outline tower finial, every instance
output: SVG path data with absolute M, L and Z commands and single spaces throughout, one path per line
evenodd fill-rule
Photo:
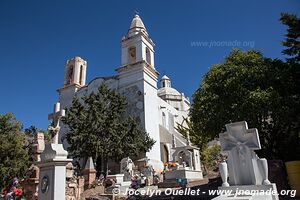
M 134 15 L 139 15 L 139 12 L 136 8 L 134 12 L 136 14 Z

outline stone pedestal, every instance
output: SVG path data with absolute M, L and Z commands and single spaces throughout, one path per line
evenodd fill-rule
M 66 175 L 66 167 L 67 163 L 71 162 L 73 160 L 67 158 L 68 153 L 63 148 L 62 144 L 47 144 L 44 151 L 41 155 L 41 161 L 38 165 L 40 169 L 40 179 L 38 197 L 39 200 L 65 200 Z

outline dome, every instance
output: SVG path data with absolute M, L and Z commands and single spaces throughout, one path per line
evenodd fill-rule
M 159 89 L 158 92 L 158 96 L 168 95 L 181 96 L 181 93 L 176 90 L 176 89 L 169 87 L 163 87 Z

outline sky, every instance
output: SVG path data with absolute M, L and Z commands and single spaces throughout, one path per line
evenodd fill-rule
M 58 99 L 57 89 L 63 85 L 64 67 L 66 60 L 78 55 L 87 61 L 87 82 L 98 76 L 108 76 L 116 74 L 115 69 L 120 66 L 121 55 L 120 40 L 127 33 L 131 20 L 137 11 L 144 23 L 151 38 L 155 44 L 155 66 L 161 75 L 166 74 L 171 78 L 173 87 L 191 97 L 200 84 L 203 77 L 212 65 L 222 62 L 230 52 L 232 48 L 239 48 L 244 50 L 253 49 L 260 51 L 267 57 L 283 59 L 281 43 L 287 28 L 279 22 L 281 11 L 300 15 L 300 0 L 226 0 L 188 0 L 184 1 L 170 0 L 132 0 L 128 1 L 82 0 L 0 0 L 0 114 L 11 112 L 23 123 L 24 128 L 34 125 L 39 128 L 46 129 L 49 123 L 47 117 L 53 110 L 53 105 Z

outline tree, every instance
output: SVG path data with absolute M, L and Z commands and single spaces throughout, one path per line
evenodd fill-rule
M 107 164 L 107 160 L 110 159 L 118 161 L 122 158 L 129 156 L 134 157 L 149 150 L 155 142 L 138 124 L 134 118 L 129 116 L 125 117 L 126 104 L 126 98 L 115 91 L 108 89 L 106 85 L 101 85 L 96 93 L 93 93 L 80 99 L 75 98 L 73 101 L 72 107 L 66 110 L 66 115 L 63 119 L 63 122 L 68 125 L 69 130 L 66 134 L 66 139 L 70 146 L 68 150 L 73 157 L 82 158 L 92 157 L 98 161 L 96 167 L 98 172 L 104 168 L 103 163 Z M 101 162 L 103 166 L 98 166 Z
M 284 42 L 283 43 L 284 46 L 287 47 L 283 52 L 284 54 L 289 56 L 288 61 L 292 63 L 297 63 L 297 61 L 299 65 L 300 59 L 300 39 L 299 41 L 300 35 L 300 19 L 295 15 L 290 14 L 286 13 L 282 13 L 280 19 L 283 24 L 288 26 L 286 37 Z
M 225 129 L 225 124 L 238 121 L 246 120 L 250 127 L 254 127 L 259 130 L 262 147 L 262 150 L 257 153 L 270 159 L 279 159 L 288 160 L 299 159 L 300 152 L 299 123 L 300 102 L 299 93 L 296 89 L 297 87 L 296 74 L 299 74 L 299 69 L 281 61 L 264 58 L 261 53 L 252 50 L 245 52 L 238 50 L 233 50 L 223 63 L 214 65 L 204 77 L 199 89 L 193 94 L 193 102 L 191 112 L 191 121 L 195 130 L 193 132 L 199 136 L 207 137 L 213 140 L 221 132 Z M 296 69 L 297 73 L 294 73 Z
M 215 144 L 211 146 L 204 149 L 204 150 L 202 153 L 202 158 L 203 156 L 202 162 L 205 170 L 208 175 L 212 172 L 217 171 L 219 166 L 219 164 L 222 160 L 221 152 L 221 148 L 220 145 L 216 144 Z
M 21 133 L 22 125 L 11 113 L 3 115 L 0 114 L 0 189 L 8 185 L 14 177 L 23 178 L 25 177 L 25 173 L 29 166 L 29 157 L 24 147 L 25 135 Z

